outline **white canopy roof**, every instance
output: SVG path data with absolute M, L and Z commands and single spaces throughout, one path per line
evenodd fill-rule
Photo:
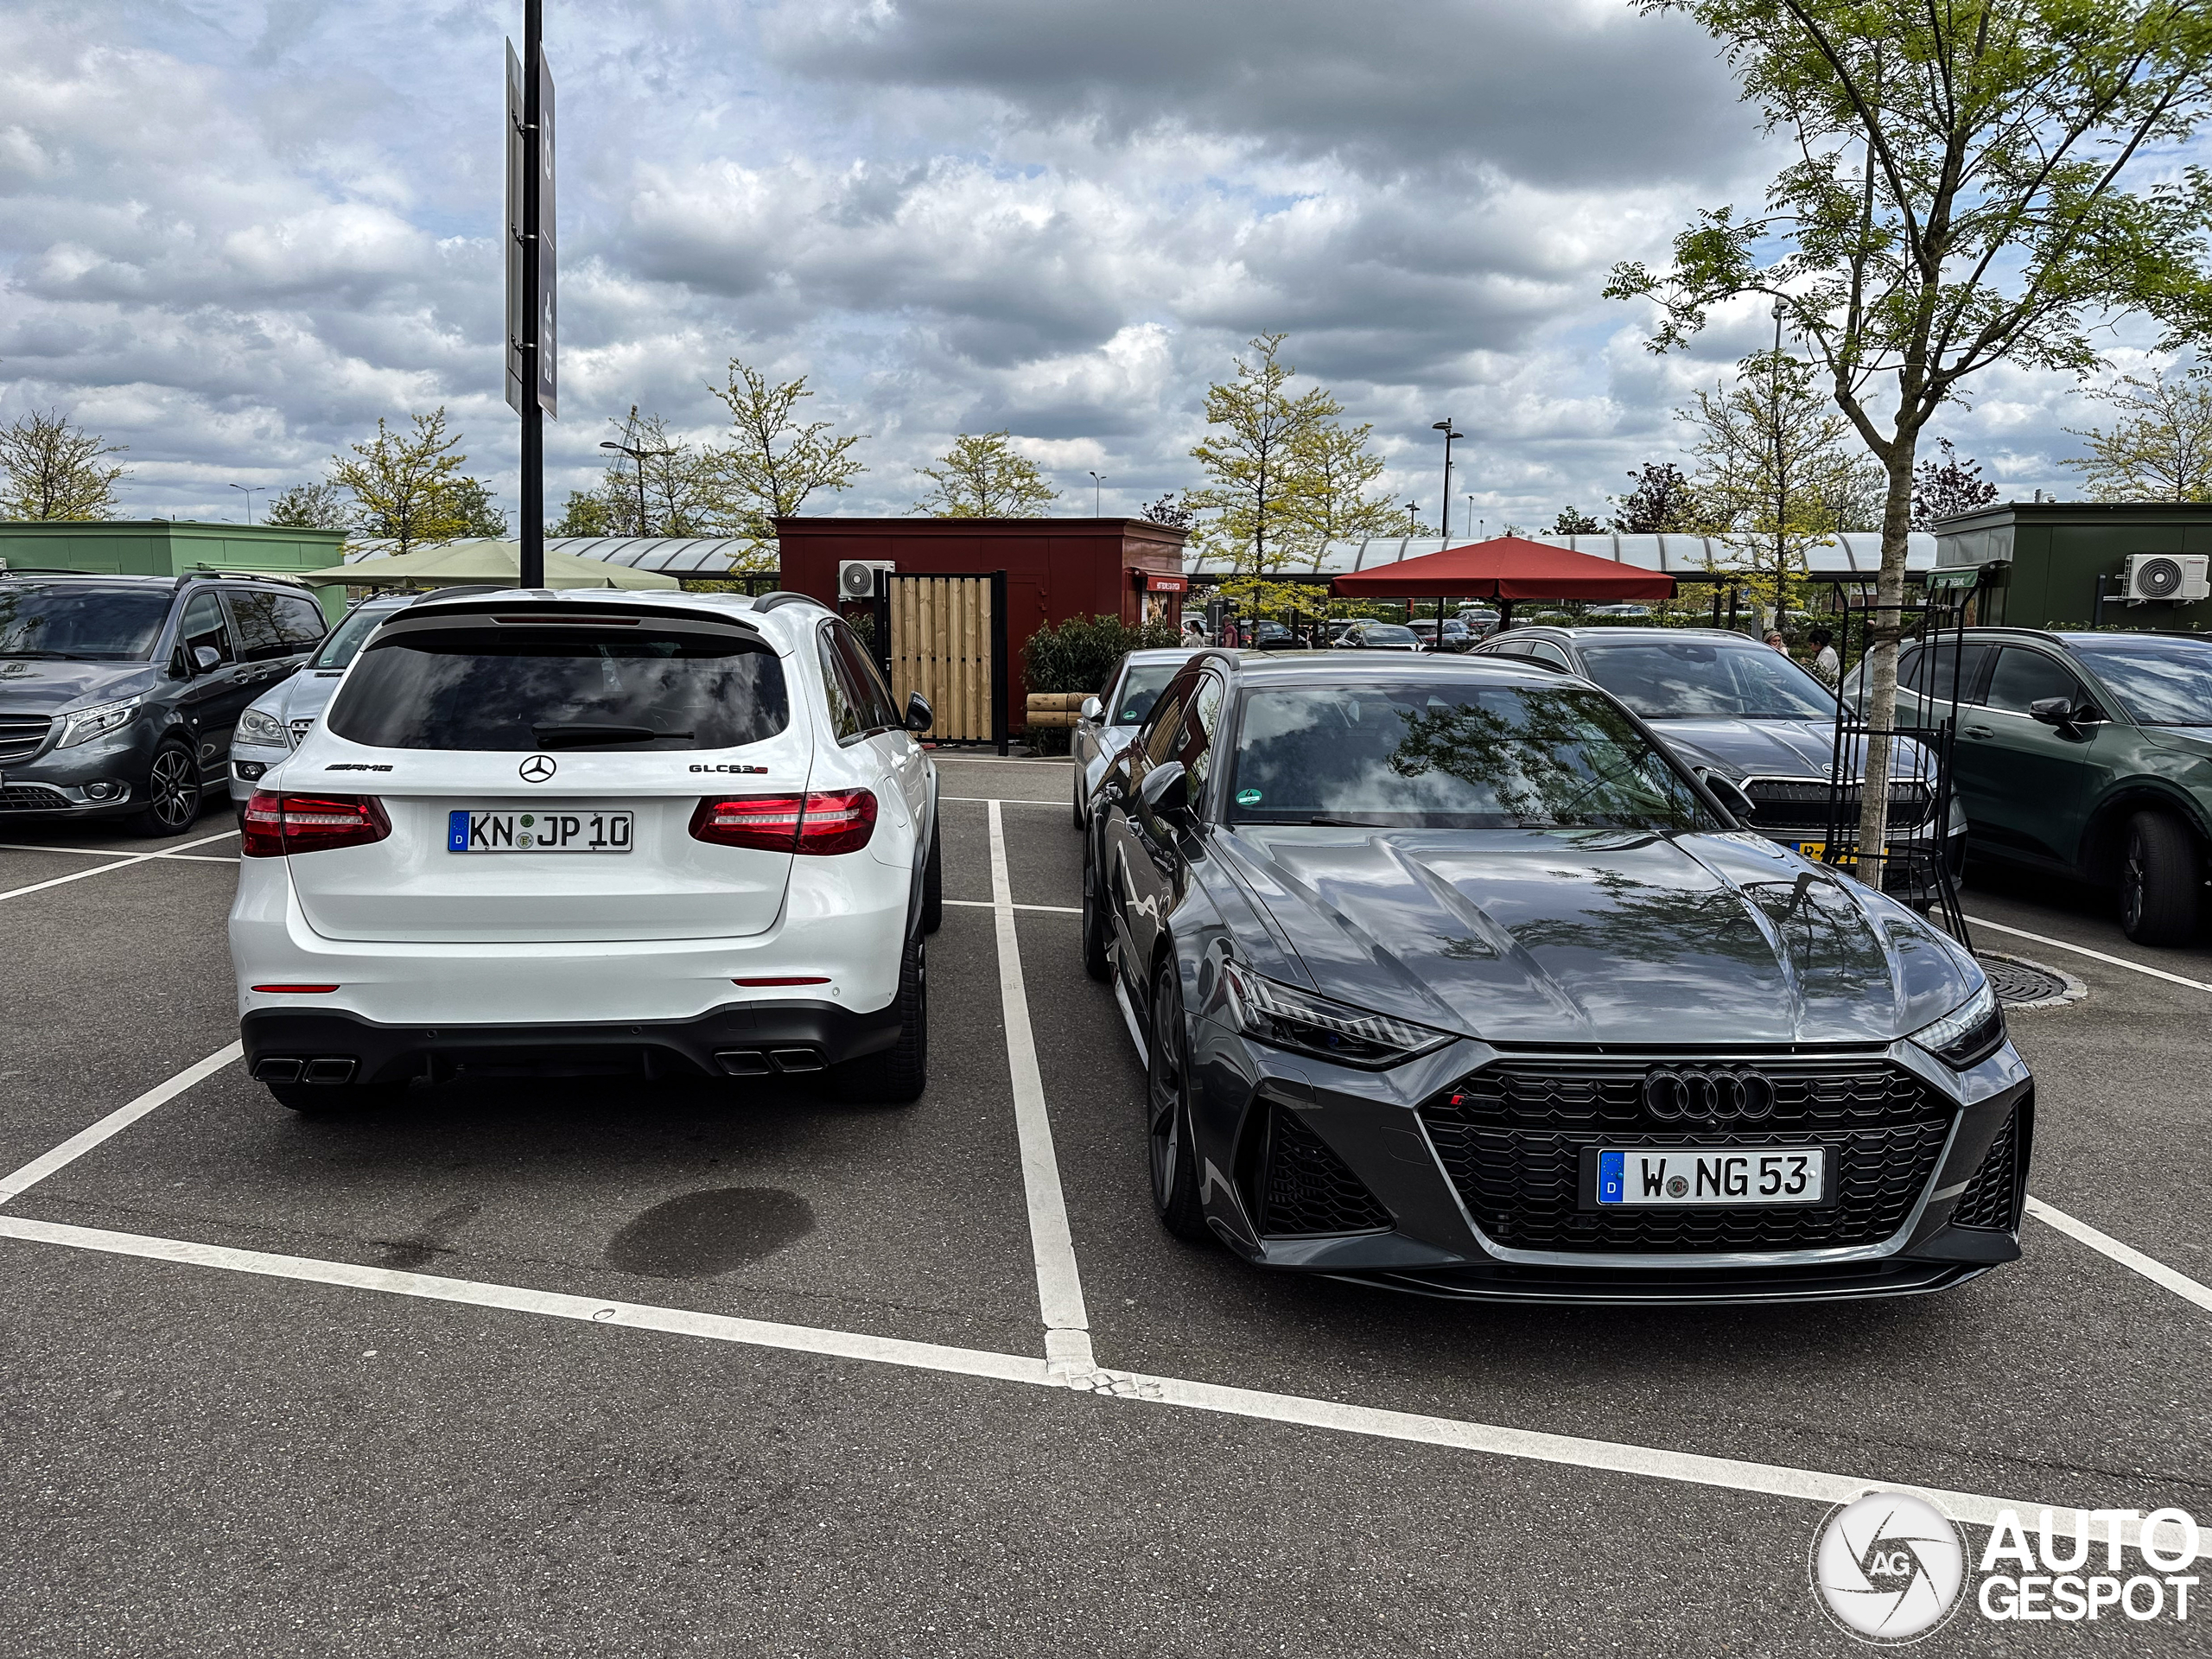
M 754 544 L 746 537 L 547 537 L 546 550 L 675 575 L 720 576 L 728 574 L 733 562 L 746 554 Z M 386 539 L 350 543 L 346 556 L 347 563 L 391 554 L 396 545 Z M 467 545 L 466 540 L 448 545 Z
M 1609 533 L 1583 536 L 1525 534 L 1522 538 L 1691 580 L 1706 580 L 1743 566 L 1743 555 L 1717 537 L 1675 534 L 1632 535 Z M 1283 566 L 1281 575 L 1319 574 L 1332 575 L 1366 570 L 1468 544 L 1465 540 L 1432 537 L 1381 538 L 1332 542 L 1324 546 L 1318 562 L 1305 557 Z M 1845 580 L 1878 574 L 1881 537 L 1878 533 L 1852 533 L 1837 536 L 1808 550 L 1807 570 L 1815 580 Z M 1908 574 L 1923 574 L 1935 568 L 1936 537 L 1931 534 L 1915 531 L 1909 539 Z M 1186 575 L 1224 576 L 1236 574 L 1232 561 L 1217 556 L 1199 557 L 1194 554 L 1186 557 Z

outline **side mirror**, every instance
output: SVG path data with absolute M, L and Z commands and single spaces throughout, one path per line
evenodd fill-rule
M 928 702 L 918 693 L 910 693 L 904 721 L 905 729 L 912 733 L 925 734 L 933 728 L 933 712 Z
M 1078 718 L 1084 722 L 1096 722 L 1103 716 L 1103 706 L 1096 696 L 1085 698 L 1080 706 Z
M 1697 775 L 1707 789 L 1731 816 L 1745 825 L 1751 823 L 1757 815 L 1757 805 L 1736 782 L 1709 769 L 1700 768 Z
M 221 665 L 220 653 L 213 647 L 204 645 L 192 647 L 191 658 L 195 672 L 200 673 L 212 672 Z
M 2063 727 L 2072 723 L 2073 707 L 2070 700 L 2065 697 L 2051 697 L 2034 701 L 2030 704 L 2029 714 L 2038 722 L 2055 727 Z
M 1190 811 L 1190 786 L 1186 769 L 1181 762 L 1169 761 L 1150 769 L 1140 787 L 1140 796 L 1147 812 L 1155 817 L 1178 817 Z

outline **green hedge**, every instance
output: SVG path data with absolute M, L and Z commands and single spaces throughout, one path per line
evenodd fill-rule
M 1140 648 L 1172 647 L 1181 643 L 1179 629 L 1163 620 L 1133 627 L 1109 614 L 1076 617 L 1033 633 L 1021 647 L 1023 677 L 1028 692 L 1077 692 L 1103 696 L 1113 668 L 1125 652 Z M 1030 748 L 1039 753 L 1065 753 L 1068 733 L 1065 728 L 1039 728 L 1027 734 Z

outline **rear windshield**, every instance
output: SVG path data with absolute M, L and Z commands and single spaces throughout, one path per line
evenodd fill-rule
M 1432 828 L 1596 828 L 1667 832 L 1718 830 L 1720 826 L 1686 781 L 1612 702 L 1588 690 L 1429 684 L 1414 686 L 1306 687 L 1255 691 L 1244 703 L 1229 807 L 1231 822 Z
M 1833 721 L 1835 705 L 1831 695 L 1816 679 L 1782 652 L 1764 645 L 1677 640 L 1644 640 L 1620 643 L 1585 641 L 1580 645 L 1588 676 L 1646 719 L 1716 717 Z
M 372 609 L 359 608 L 347 614 L 327 637 L 310 664 L 316 670 L 342 669 L 351 664 L 378 625 L 398 613 L 404 607 L 379 607 Z
M 44 584 L 11 581 L 0 583 L 0 658 L 56 658 L 100 660 L 143 659 L 149 654 L 169 610 L 174 588 L 103 588 L 78 584 Z
M 601 633 L 569 629 L 457 629 L 404 632 L 378 640 L 361 654 L 327 719 L 330 730 L 356 743 L 399 749 L 621 753 L 728 748 L 760 741 L 785 729 L 790 715 L 782 664 L 767 649 L 734 639 L 639 626 Z

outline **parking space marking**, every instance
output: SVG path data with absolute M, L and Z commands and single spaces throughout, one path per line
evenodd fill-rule
M 2212 992 L 2212 984 L 2119 957 L 2094 949 L 1970 915 L 1966 918 L 1972 928 L 1986 928 L 2065 950 L 2111 965 L 2200 991 Z
M 41 844 L 0 843 L 0 850 L 37 851 L 105 859 L 127 859 L 137 856 L 119 849 L 100 849 L 52 846 Z M 148 856 L 160 856 L 181 861 L 240 862 L 235 856 L 175 853 L 165 853 Z
M 2212 1288 L 2122 1243 L 2031 1194 L 2026 1198 L 2026 1213 L 2212 1313 Z
M 1096 1369 L 1087 1317 L 1030 1020 L 1007 858 L 1001 803 L 992 801 L 988 809 L 995 935 L 1004 1025 L 1033 1251 L 1048 1360 L 1057 1368 L 1086 1374 Z
M 0 1179 L 0 1204 L 8 1203 L 173 1098 L 242 1057 L 242 1043 L 233 1042 L 148 1090 L 16 1172 Z
M 1165 1376 L 1107 1371 L 1071 1363 L 559 1293 L 0 1216 L 0 1237 L 158 1262 L 376 1292 L 478 1307 L 1052 1388 L 1113 1402 L 1167 1406 L 1570 1467 L 1834 1505 L 1873 1489 L 1924 1492 L 1964 1523 L 1987 1529 L 2006 1508 L 2030 1517 L 2045 1505 L 2021 1500 L 1395 1411 Z M 2121 1547 L 2140 1549 L 2139 1515 L 2119 1527 Z M 2199 1557 L 2212 1556 L 2212 1531 L 2200 1542 Z M 2177 1528 L 2159 1541 L 2177 1551 Z
M 0 893 L 0 901 L 86 879 L 118 868 L 158 860 L 175 858 L 187 849 L 236 836 L 237 830 L 230 830 L 181 844 L 178 848 L 154 853 L 114 855 L 114 861 Z
M 1020 903 L 1012 904 L 1011 908 L 1018 912 L 1032 912 L 1078 915 L 1082 913 L 1079 906 L 1065 906 Z M 943 904 L 965 907 L 997 908 L 995 901 L 944 899 Z
M 940 795 L 940 800 L 972 804 L 982 804 L 992 803 L 1046 808 L 1065 810 L 1069 804 L 1063 800 L 1039 800 L 1023 798 L 982 798 L 945 795 Z
M 976 756 L 950 753 L 932 747 L 929 752 L 933 760 L 938 763 L 1007 765 L 1020 766 L 1039 770 L 1065 767 L 1072 763 L 1065 759 Z

